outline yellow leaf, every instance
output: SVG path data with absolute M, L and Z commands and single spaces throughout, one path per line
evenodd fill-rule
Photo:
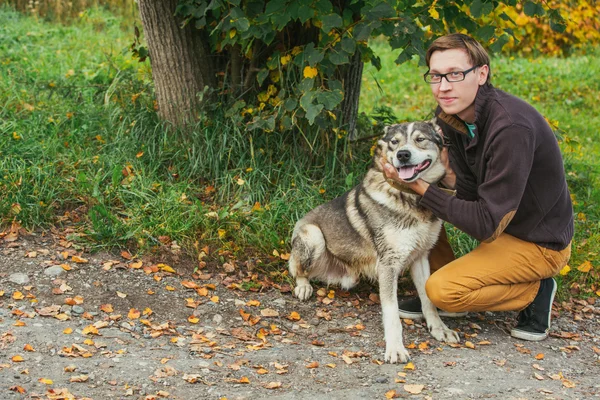
M 161 270 L 170 273 L 174 273 L 176 272 L 171 266 L 164 264 L 160 263 L 156 266 Z
M 238 382 L 240 383 L 249 384 L 250 382 L 248 378 L 244 376 L 244 377 L 241 378 Z
M 111 313 L 115 310 L 113 310 L 113 306 L 110 304 L 104 304 L 100 306 L 100 310 L 107 313 Z
M 12 325 L 14 326 L 18 326 L 18 327 L 22 326 L 26 326 L 26 323 L 20 320 L 18 320 Z
M 29 344 L 25 344 L 24 349 L 24 351 L 33 352 L 36 350 Z
M 535 358 L 535 359 L 540 360 L 544 359 L 544 354 L 542 353 L 540 353 L 536 355 Z
M 385 398 L 388 399 L 392 399 L 397 398 L 399 397 L 395 390 L 389 390 L 389 391 L 385 393 Z
M 280 60 L 282 65 L 284 66 L 289 63 L 291 59 L 291 55 L 282 56 Z
M 128 318 L 131 319 L 138 319 L 140 316 L 140 311 L 134 308 L 131 308 L 128 313 Z
M 408 362 L 403 368 L 403 369 L 408 370 L 413 370 L 415 369 L 415 365 L 411 362 Z
M 219 296 L 212 296 L 210 299 L 212 302 L 217 303 L 219 302 Z
M 227 232 L 225 231 L 227 230 L 222 229 L 218 229 L 218 235 L 220 239 L 223 239 L 225 236 Z
M 24 298 L 24 294 L 19 291 L 15 291 L 12 296 L 12 298 L 16 300 L 20 300 Z
M 235 37 L 237 32 L 236 33 L 236 29 L 232 29 L 229 33 L 229 36 L 231 39 Z
M 52 385 L 53 383 L 54 382 L 50 379 L 46 378 L 40 378 L 38 381 L 44 384 L 48 385 Z
M 175 291 L 175 288 L 169 285 L 166 285 L 165 288 L 166 290 L 171 291 Z
M 82 333 L 85 335 L 90 334 L 94 335 L 98 335 L 98 329 L 92 325 L 89 325 L 82 330 Z
M 439 19 L 439 12 L 436 10 L 435 5 L 437 1 L 434 1 L 429 8 L 429 10 L 428 11 L 430 16 L 434 19 Z
M 318 71 L 317 68 L 306 66 L 303 71 L 303 76 L 306 78 L 313 78 L 317 76 L 318 75 Z
M 71 334 L 73 331 L 73 329 L 69 327 L 70 328 L 65 328 L 63 331 L 64 334 Z
M 319 367 L 319 363 L 315 361 L 311 363 L 310 363 L 307 365 L 306 366 L 307 369 L 312 369 L 317 368 Z
M 19 355 L 16 355 L 12 357 L 12 361 L 15 362 L 22 362 L 24 361 L 23 357 Z
M 288 317 L 289 320 L 296 321 L 300 320 L 301 318 L 299 314 L 300 313 L 298 313 L 294 311 L 293 313 L 292 311 Z
M 561 269 L 559 273 L 560 275 L 564 276 L 568 274 L 571 270 L 570 266 L 568 265 L 567 265 Z
M 191 324 L 195 324 L 199 322 L 199 318 L 198 318 L 194 316 L 190 316 L 189 318 L 188 316 L 188 322 L 193 323 Z
M 586 273 L 590 271 L 592 268 L 592 264 L 589 262 L 591 261 L 585 261 L 585 262 L 578 266 L 577 269 L 582 272 Z
M 465 347 L 472 349 L 475 349 L 475 345 L 471 342 L 470 341 L 466 341 L 465 343 Z
M 78 256 L 72 256 L 72 261 L 76 263 L 87 263 L 88 261 L 89 260 Z
M 246 303 L 247 306 L 260 306 L 260 301 L 256 300 L 251 300 Z
M 415 384 L 409 385 L 411 384 L 405 384 L 404 386 L 404 390 L 412 394 L 420 394 L 422 391 L 424 387 L 424 385 Z

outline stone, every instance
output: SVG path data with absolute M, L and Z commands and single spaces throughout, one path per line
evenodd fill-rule
M 57 277 L 65 273 L 66 272 L 61 266 L 57 265 L 46 268 L 44 271 L 44 274 L 51 277 Z
M 14 273 L 10 275 L 9 274 L 8 280 L 13 283 L 17 284 L 22 285 L 26 284 L 30 282 L 29 278 L 27 274 L 21 273 Z

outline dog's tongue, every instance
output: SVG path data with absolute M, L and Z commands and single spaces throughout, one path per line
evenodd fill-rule
M 399 177 L 402 179 L 408 179 L 412 178 L 415 174 L 416 172 L 417 166 L 403 166 L 405 167 L 400 167 L 399 172 Z

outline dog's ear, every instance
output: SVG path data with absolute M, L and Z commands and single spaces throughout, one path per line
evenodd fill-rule
M 432 128 L 436 133 L 436 143 L 441 147 L 444 145 L 445 141 L 444 135 L 442 130 L 440 126 L 437 123 L 437 117 L 434 117 L 430 120 L 426 121 Z

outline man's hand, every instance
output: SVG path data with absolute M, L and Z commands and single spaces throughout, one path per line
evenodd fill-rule
M 418 179 L 412 182 L 407 182 L 403 180 L 399 177 L 398 172 L 393 165 L 389 164 L 384 158 L 381 161 L 385 177 L 394 181 L 409 188 L 416 193 L 423 196 L 430 184 L 420 179 Z
M 449 156 L 447 147 L 444 147 L 441 152 L 440 159 L 445 168 L 446 172 L 445 176 L 441 181 L 444 186 L 449 189 L 455 189 L 456 183 L 456 176 L 453 170 L 451 169 L 449 161 Z

